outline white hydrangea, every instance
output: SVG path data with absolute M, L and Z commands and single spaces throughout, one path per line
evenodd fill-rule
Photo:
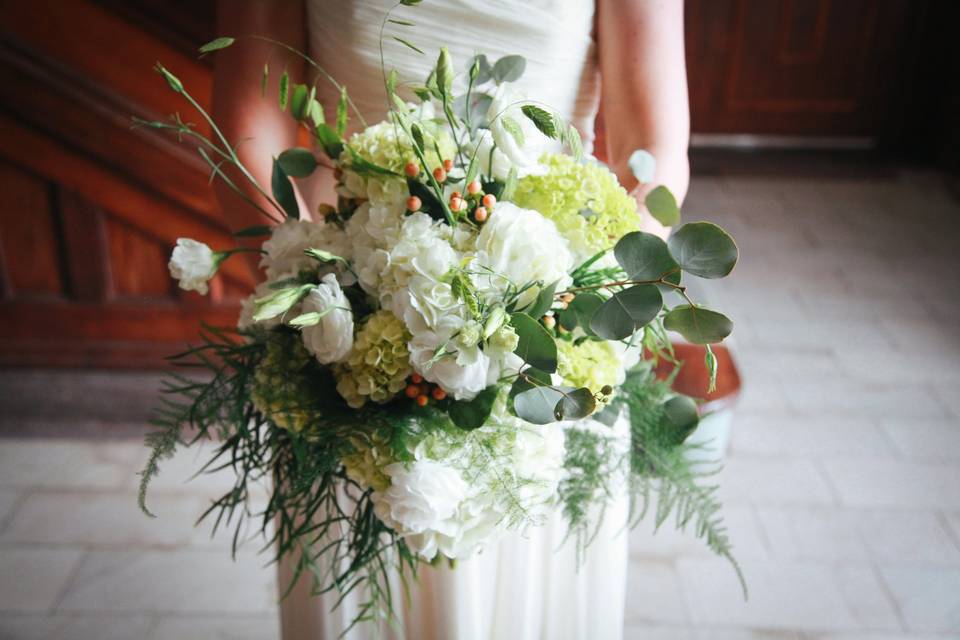
M 326 364 L 343 361 L 350 354 L 353 343 L 354 322 L 350 303 L 343 292 L 334 274 L 327 274 L 322 279 L 320 284 L 309 293 L 301 303 L 301 313 L 325 313 L 317 324 L 304 327 L 302 331 L 302 339 L 307 350 L 315 356 L 319 363 Z
M 403 220 L 397 241 L 389 250 L 385 267 L 380 274 L 378 292 L 382 305 L 390 307 L 392 295 L 405 289 L 413 275 L 421 275 L 434 280 L 438 280 L 457 264 L 460 257 L 450 244 L 449 240 L 450 230 L 443 222 L 435 221 L 426 214 L 418 212 L 410 215 Z
M 383 466 L 382 471 L 390 480 L 390 486 L 383 491 L 375 491 L 372 496 L 375 506 L 375 512 L 382 521 L 408 540 L 415 551 L 427 559 L 432 559 L 438 551 L 437 536 L 456 536 L 459 524 L 455 516 L 462 502 L 468 497 L 468 486 L 456 469 L 436 460 L 422 459 L 408 465 L 398 462 Z
M 571 282 L 569 272 L 573 267 L 573 257 L 566 242 L 553 223 L 534 210 L 520 208 L 508 201 L 497 204 L 477 238 L 476 265 L 495 274 L 475 276 L 478 287 L 490 295 L 505 291 L 508 281 L 519 287 L 538 280 L 545 285 L 557 282 L 559 288 L 566 288 Z M 531 287 L 525 291 L 518 301 L 518 309 L 534 301 L 540 287 Z
M 188 238 L 178 238 L 170 259 L 168 265 L 171 276 L 179 281 L 179 287 L 184 290 L 195 291 L 204 295 L 208 293 L 208 282 L 215 275 L 217 268 L 216 254 L 204 243 Z

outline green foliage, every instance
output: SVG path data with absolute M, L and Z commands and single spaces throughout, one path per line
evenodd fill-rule
M 393 39 L 408 48 L 418 53 L 419 54 L 424 55 L 424 51 L 407 40 L 398 36 L 394 36 Z
M 557 121 L 553 114 L 542 108 L 535 105 L 528 104 L 521 107 L 522 113 L 546 136 L 553 139 L 558 138 L 560 130 L 557 125 Z
M 295 147 L 281 152 L 277 160 L 286 175 L 298 178 L 308 177 L 316 168 L 318 163 L 311 150 L 301 147 Z
M 666 274 L 679 268 L 670 254 L 666 243 L 656 235 L 638 231 L 626 234 L 617 243 L 614 248 L 614 254 L 617 261 L 631 280 L 657 280 Z
M 524 57 L 519 55 L 509 55 L 501 58 L 494 64 L 491 73 L 492 77 L 497 84 L 501 84 L 505 82 L 516 82 L 524 73 L 526 66 L 526 61 Z
M 255 225 L 257 226 L 248 227 L 233 233 L 233 236 L 238 238 L 257 237 L 263 237 L 271 235 L 273 227 L 266 225 Z
M 229 47 L 235 42 L 235 39 L 231 37 L 219 37 L 199 47 L 200 54 L 206 54 Z
M 308 109 L 310 105 L 310 89 L 304 84 L 295 84 L 289 100 L 290 111 L 293 118 L 299 121 L 306 119 L 308 115 Z
M 540 323 L 525 313 L 514 313 L 511 317 L 511 323 L 520 339 L 515 352 L 522 360 L 531 366 L 547 373 L 554 373 L 557 368 L 557 350 L 555 340 Z
M 347 91 L 345 87 L 342 87 L 340 93 L 340 97 L 338 101 L 336 113 L 336 133 L 338 137 L 342 138 L 346 132 L 348 121 L 348 104 L 349 104 Z
M 675 198 L 666 186 L 660 185 L 649 192 L 645 197 L 644 204 L 653 217 L 664 226 L 673 226 L 679 223 L 680 219 L 680 210 Z
M 683 270 L 700 277 L 711 279 L 724 277 L 732 271 L 738 259 L 738 249 L 733 239 L 720 226 L 707 222 L 696 222 L 683 225 L 669 238 L 668 245 L 671 255 Z
M 289 97 L 289 75 L 286 69 L 281 76 L 279 82 L 279 88 L 278 99 L 280 108 L 283 112 L 287 108 Z
M 274 159 L 271 180 L 271 187 L 274 198 L 289 218 L 299 219 L 300 215 L 299 208 L 294 192 L 292 184 L 287 174 L 281 165 L 279 159 Z
M 672 309 L 664 318 L 664 327 L 669 330 L 678 332 L 687 340 L 692 343 L 705 345 L 720 342 L 732 332 L 732 322 L 721 313 L 701 307 L 689 305 L 681 305 Z
M 523 131 L 519 123 L 509 116 L 504 115 L 500 117 L 500 122 L 504 128 L 515 140 L 518 146 L 523 146 L 525 142 L 525 139 Z
M 595 334 L 606 340 L 620 340 L 630 337 L 635 332 L 653 320 L 659 313 L 663 305 L 662 295 L 657 287 L 650 285 L 635 285 L 617 292 L 597 309 L 590 322 L 590 327 Z
M 680 445 L 694 432 L 699 423 L 699 416 L 696 404 L 691 398 L 684 396 L 675 396 L 664 403 L 660 426 L 664 434 L 664 440 L 669 444 Z
M 472 430 L 483 426 L 489 418 L 495 402 L 500 394 L 501 390 L 499 386 L 494 385 L 483 390 L 471 401 L 452 401 L 448 408 L 449 417 L 455 425 L 463 429 Z
M 631 433 L 631 447 L 628 458 L 631 499 L 631 525 L 634 526 L 646 516 L 655 496 L 654 527 L 658 528 L 673 516 L 676 527 L 682 531 L 689 527 L 713 552 L 729 561 L 734 567 L 746 597 L 746 585 L 724 525 L 720 513 L 722 507 L 716 495 L 718 487 L 701 483 L 703 479 L 713 474 L 715 470 L 702 470 L 688 459 L 687 453 L 693 448 L 689 445 L 677 444 L 677 431 L 673 420 L 664 418 L 669 400 L 678 396 L 672 393 L 668 384 L 655 378 L 648 362 L 631 371 L 607 410 L 613 412 L 626 411 L 630 421 Z M 676 411 L 682 405 L 674 405 L 674 411 L 681 415 L 689 412 L 689 405 L 682 411 Z
M 533 318 L 539 318 L 548 312 L 552 307 L 558 282 L 554 282 L 548 285 L 541 286 L 536 298 L 524 312 Z

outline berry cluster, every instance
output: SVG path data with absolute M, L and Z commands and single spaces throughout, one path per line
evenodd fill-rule
M 456 191 L 451 192 L 448 204 L 451 211 L 455 213 L 467 212 L 467 215 L 478 223 L 485 222 L 497 201 L 495 194 L 483 193 L 483 187 L 479 180 L 475 179 L 466 185 L 466 194 Z M 433 172 L 433 178 L 441 185 L 447 181 L 448 174 L 453 168 L 453 161 L 448 159 L 443 161 L 443 165 L 436 168 Z M 420 210 L 423 204 L 419 196 L 411 195 L 407 201 L 407 210 L 412 213 Z M 420 166 L 413 162 L 406 164 L 404 171 L 406 175 L 411 178 L 419 177 L 421 170 Z
M 445 391 L 438 386 L 426 381 L 419 374 L 413 373 L 409 379 L 410 381 L 405 390 L 405 395 L 409 398 L 415 400 L 416 404 L 422 407 L 427 405 L 431 399 L 438 401 L 444 400 L 447 395 Z

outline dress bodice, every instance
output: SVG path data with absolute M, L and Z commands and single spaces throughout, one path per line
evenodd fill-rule
M 593 36 L 594 0 L 429 0 L 416 7 L 399 6 L 390 17 L 415 24 L 410 27 L 387 22 L 384 30 L 383 51 L 386 70 L 397 69 L 400 81 L 421 84 L 435 63 L 440 46 L 450 49 L 455 71 L 463 78 L 469 61 L 476 53 L 484 53 L 492 63 L 504 55 L 519 54 L 527 59 L 526 73 L 514 86 L 528 97 L 551 106 L 579 129 L 587 149 L 591 148 L 594 121 L 599 101 L 599 76 L 595 41 Z M 383 118 L 387 105 L 380 66 L 380 29 L 386 12 L 396 3 L 392 0 L 307 0 L 308 32 L 311 54 L 337 80 L 346 85 L 353 100 L 370 125 Z M 325 105 L 335 105 L 338 95 L 330 83 L 320 82 L 317 93 Z M 422 56 L 393 38 L 404 38 L 425 52 Z

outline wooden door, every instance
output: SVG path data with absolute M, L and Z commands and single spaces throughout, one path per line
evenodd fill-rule
M 687 55 L 693 130 L 697 133 L 731 133 L 881 137 L 898 110 L 904 77 L 913 70 L 913 56 L 927 10 L 928 0 L 686 0 Z
M 151 69 L 158 59 L 178 74 L 205 103 L 210 99 L 211 69 L 172 38 L 162 38 L 130 16 L 84 0 L 4 0 L 0 2 L 0 148 L 0 187 L 5 197 L 0 204 L 0 364 L 23 364 L 157 366 L 164 356 L 196 336 L 200 319 L 223 326 L 235 322 L 239 298 L 253 283 L 240 262 L 229 264 L 213 285 L 210 299 L 179 291 L 167 272 L 166 261 L 177 236 L 186 235 L 220 246 L 231 245 L 207 184 L 206 172 L 191 150 L 152 130 L 131 127 L 131 115 L 158 119 L 179 110 L 187 118 L 187 108 Z

